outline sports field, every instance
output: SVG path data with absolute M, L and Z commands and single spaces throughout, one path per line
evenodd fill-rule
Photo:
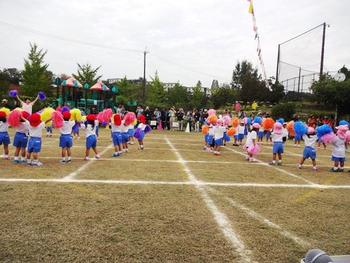
M 173 132 L 153 132 L 145 137 L 145 151 L 138 150 L 136 145 L 130 146 L 130 152 L 118 158 L 112 158 L 113 149 L 108 130 L 101 130 L 98 147 L 102 155 L 100 160 L 83 161 L 85 139 L 76 140 L 73 149 L 73 163 L 60 165 L 60 152 L 57 133 L 51 138 L 45 138 L 41 155 L 42 167 L 31 167 L 0 159 L 0 262 L 263 262 L 299 262 L 309 248 L 319 247 L 331 254 L 350 254 L 350 173 L 330 173 L 330 149 L 318 151 L 319 172 L 313 172 L 309 165 L 300 170 L 295 167 L 303 148 L 288 143 L 283 166 L 268 166 L 271 157 L 271 145 L 265 144 L 258 163 L 246 163 L 241 147 L 226 146 L 219 157 L 203 151 L 202 135 Z

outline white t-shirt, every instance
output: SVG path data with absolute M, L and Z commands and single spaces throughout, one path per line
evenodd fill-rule
M 121 127 L 120 125 L 121 129 L 122 134 L 123 133 L 127 133 L 128 131 L 128 126 L 126 126 L 122 123 Z
M 43 122 L 41 122 L 38 126 L 34 127 L 30 125 L 29 121 L 26 121 L 26 122 L 28 126 L 29 132 L 29 136 L 32 137 L 36 137 L 41 138 L 42 136 L 42 131 L 45 127 L 45 123 Z
M 238 128 L 238 134 L 244 134 L 245 128 L 245 126 L 243 126 L 239 125 Z
M 257 135 L 256 131 L 252 130 L 254 131 L 249 132 L 247 137 L 246 144 L 249 148 L 252 144 L 253 146 L 253 140 L 257 140 Z
M 146 125 L 142 123 L 141 122 L 138 126 L 138 128 L 144 131 L 146 127 Z
M 22 109 L 30 114 L 32 114 L 32 112 L 33 102 L 31 102 L 28 104 L 24 102 L 20 103 L 22 104 Z
M 283 133 L 279 134 L 272 133 L 272 141 L 275 142 L 283 142 Z
M 283 137 L 288 138 L 288 130 L 286 128 L 282 128 L 282 133 Z
M 88 125 L 82 124 L 81 127 L 83 129 L 85 129 L 85 137 L 88 138 L 90 136 L 95 135 L 96 137 L 96 132 L 99 122 L 97 121 L 95 121 L 95 125 L 93 126 L 90 124 L 86 124 Z
M 9 125 L 8 122 L 4 122 L 0 121 L 0 132 L 7 132 L 8 130 Z
M 264 132 L 264 130 L 263 126 L 260 126 L 259 131 L 260 132 Z
M 222 139 L 224 137 L 224 133 L 226 130 L 226 128 L 222 126 L 216 126 L 213 128 L 214 132 L 214 138 L 215 140 Z
M 213 126 L 209 126 L 208 133 L 210 136 L 214 136 L 214 127 Z
M 70 134 L 72 133 L 72 129 L 75 124 L 75 121 L 65 121 L 64 120 L 63 125 L 60 129 L 60 133 L 64 135 Z
M 114 132 L 119 132 L 120 134 L 121 130 L 121 126 L 120 125 L 118 126 L 113 123 L 111 125 L 112 134 Z
M 311 147 L 315 149 L 315 147 L 317 140 L 318 139 L 316 135 L 310 135 L 310 137 L 306 135 L 302 135 L 304 136 L 302 137 L 304 141 L 305 147 Z
M 332 156 L 339 158 L 345 158 L 346 147 L 345 146 L 345 141 L 341 139 L 337 136 L 334 142 L 333 143 L 332 142 L 333 146 Z
M 19 126 L 17 127 L 16 128 L 16 132 L 27 134 L 28 134 L 29 130 L 29 127 L 27 123 L 25 122 L 20 122 Z

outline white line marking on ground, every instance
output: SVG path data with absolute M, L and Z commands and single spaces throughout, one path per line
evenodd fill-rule
M 313 182 L 306 179 L 302 177 L 292 173 L 285 170 L 269 164 L 264 162 L 260 160 L 255 158 L 257 162 L 264 164 L 267 167 L 271 167 L 269 168 L 274 169 L 280 172 L 290 176 L 301 180 L 307 183 L 312 185 L 316 185 L 317 184 Z M 223 147 L 233 152 L 240 155 L 245 156 L 247 155 L 243 153 L 229 148 L 225 146 Z
M 208 194 L 205 188 L 200 183 L 188 167 L 186 163 L 180 154 L 175 147 L 166 136 L 165 139 L 171 149 L 173 149 L 178 159 L 182 164 L 184 170 L 187 174 L 190 182 L 194 185 L 201 195 L 203 200 L 207 207 L 214 217 L 215 220 L 220 229 L 223 233 L 227 240 L 232 244 L 236 251 L 241 257 L 241 262 L 251 262 L 251 251 L 245 248 L 245 246 L 243 242 L 237 233 L 233 229 L 231 223 L 225 214 L 220 211 Z
M 281 235 L 289 239 L 290 239 L 302 247 L 306 248 L 311 246 L 310 242 L 305 241 L 301 238 L 290 232 L 284 229 L 280 226 L 274 223 L 260 214 L 249 208 L 228 197 L 224 197 L 232 206 L 241 210 L 254 219 L 267 226 L 277 230 Z M 210 191 L 219 195 L 223 195 L 214 189 L 209 187 L 208 187 L 207 189 Z
M 97 160 L 95 159 L 91 159 L 84 164 L 75 171 L 69 174 L 63 178 L 61 179 L 64 180 L 68 180 L 73 179 L 80 173 L 86 169 Z M 112 144 L 108 146 L 100 153 L 100 157 L 101 156 L 109 150 L 113 148 L 113 146 Z

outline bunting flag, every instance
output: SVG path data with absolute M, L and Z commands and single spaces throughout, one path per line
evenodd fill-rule
M 253 26 L 253 30 L 255 34 L 255 36 L 254 38 L 257 42 L 257 53 L 260 64 L 263 74 L 265 82 L 268 83 L 267 81 L 267 77 L 264 63 L 262 53 L 261 45 L 260 41 L 260 37 L 258 31 L 254 9 L 253 0 L 248 0 L 249 4 L 248 14 L 249 12 L 252 16 Z

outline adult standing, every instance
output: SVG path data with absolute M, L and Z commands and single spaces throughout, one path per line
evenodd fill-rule
M 169 124 L 171 130 L 173 127 L 173 123 L 175 122 L 176 116 L 176 111 L 174 107 L 173 107 L 169 110 L 168 115 L 169 113 Z
M 21 108 L 22 106 L 23 111 L 25 111 L 31 115 L 32 114 L 32 110 L 33 106 L 39 98 L 39 96 L 36 97 L 34 101 L 30 101 L 30 100 L 31 99 L 27 98 L 23 101 L 21 100 L 19 96 L 17 96 L 18 101 L 21 103 Z
M 237 114 L 239 114 L 241 110 L 241 105 L 238 100 L 237 102 L 236 100 L 234 107 L 235 110 Z
M 185 115 L 183 108 L 180 108 L 178 112 L 176 114 L 177 120 L 179 124 L 179 130 L 182 131 L 183 131 L 184 119 L 184 113 Z
M 148 106 L 145 108 L 144 115 L 146 119 L 146 123 L 149 124 L 152 118 L 152 113 L 149 108 Z

